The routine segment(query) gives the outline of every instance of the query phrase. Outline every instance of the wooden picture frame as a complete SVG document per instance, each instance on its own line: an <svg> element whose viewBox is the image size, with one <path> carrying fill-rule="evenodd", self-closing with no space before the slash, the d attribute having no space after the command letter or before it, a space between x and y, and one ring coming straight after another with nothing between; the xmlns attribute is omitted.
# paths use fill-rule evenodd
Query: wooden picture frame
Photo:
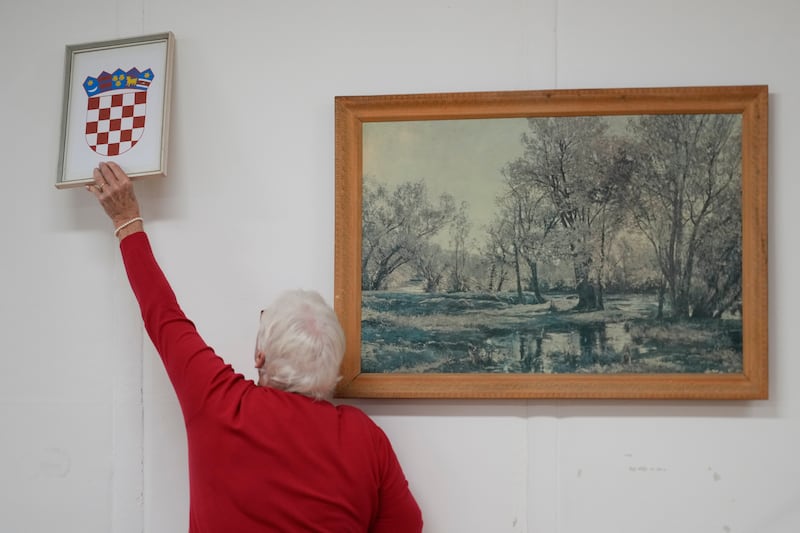
<svg viewBox="0 0 800 533"><path fill-rule="evenodd" d="M335 309L346 332L347 344L337 396L356 398L608 398L608 399L766 399L768 395L767 160L768 160L768 86L592 89L335 97ZM432 227L448 217L451 223L461 214L462 229L471 213L493 212L494 223L472 224L472 239L493 229L498 245L468 247L461 238L462 262L503 267L508 273L510 252L502 259L479 261L478 249L488 249L487 256L514 249L549 256L554 273L572 260L576 295L551 299L549 308L528 291L495 291L499 277L490 278L487 266L472 282L460 286L475 292L456 297L425 274L427 253L443 259L454 270L459 261L457 245L449 248L440 234L438 244L407 221ZM640 280L613 282L626 289L618 308L598 307L610 289L611 251L621 258L623 246L607 248L601 262L598 219L623 230L633 244ZM519 157L476 180L448 177L448 162L483 164L483 154L496 154L497 120L524 119L525 138L517 134ZM486 208L472 210L462 199L464 192L497 181L505 194L480 193ZM560 156L573 177L567 194L554 185L549 190L546 179L559 177L553 169ZM669 183L679 183L693 194L660 211ZM647 309L637 315L625 315L635 290L647 291ZM399 268L388 260L391 248L379 240L394 231L396 248L406 249ZM525 334L513 331L507 337L479 337L512 321ZM685 162L669 147L687 139L691 131L691 152L684 150ZM580 324L603 323L600 334L574 334ZM521 207L542 206L523 231ZM398 180L381 182L374 168L397 170ZM415 314L405 309L444 309L442 301L468 311L426 311ZM481 323L471 304L485 305L489 323ZM563 220L586 210L584 227ZM542 352L542 344L560 339L560 348ZM693 254L690 262L671 266L681 255ZM620 319L611 335L609 315ZM373 256L382 252L382 275ZM465 144L452 146L462 130ZM458 240L458 231L451 228L450 244ZM389 228L393 215L406 219ZM576 152L565 152L576 137ZM364 328L368 328L369 344L363 343ZM619 244L620 235L603 234ZM432 337L438 327L448 335ZM537 268L528 268L527 282Z"/></svg>
<svg viewBox="0 0 800 533"><path fill-rule="evenodd" d="M116 161L133 178L152 176L164 177L167 173L169 119L175 37L171 32L67 46L66 50L61 137L57 176L55 186L59 188L72 188L92 183L92 170L102 161Z"/></svg>

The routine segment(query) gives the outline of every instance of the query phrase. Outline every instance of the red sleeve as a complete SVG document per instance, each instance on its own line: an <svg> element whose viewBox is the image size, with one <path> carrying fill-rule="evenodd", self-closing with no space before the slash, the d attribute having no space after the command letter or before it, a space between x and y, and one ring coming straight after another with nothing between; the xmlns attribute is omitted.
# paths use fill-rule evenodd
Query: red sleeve
<svg viewBox="0 0 800 533"><path fill-rule="evenodd" d="M370 529L370 533L421 533L423 525L421 511L408 486L407 481L392 446L385 434L377 427L379 434L379 451L381 463L381 485L379 489L379 507L378 514Z"/></svg>
<svg viewBox="0 0 800 533"><path fill-rule="evenodd" d="M144 232L136 232L121 240L120 248L130 284L141 310L145 328L160 356L178 397L186 423L199 412L213 392L229 386L236 376L231 367L225 364L203 340L197 332L193 323L184 315L168 282L153 255L149 240Z"/></svg>

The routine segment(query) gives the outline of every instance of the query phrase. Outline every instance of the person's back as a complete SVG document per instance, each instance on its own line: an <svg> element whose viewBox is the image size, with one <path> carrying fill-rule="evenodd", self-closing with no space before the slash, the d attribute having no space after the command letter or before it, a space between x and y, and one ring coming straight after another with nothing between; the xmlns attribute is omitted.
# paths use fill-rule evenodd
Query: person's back
<svg viewBox="0 0 800 533"><path fill-rule="evenodd" d="M203 409L187 423L190 463L192 504L190 532L315 531L337 533L373 531L418 531L421 520L418 509L389 442L383 432L360 410L256 385L229 371L223 371L213 387L218 392L209 397Z"/></svg>

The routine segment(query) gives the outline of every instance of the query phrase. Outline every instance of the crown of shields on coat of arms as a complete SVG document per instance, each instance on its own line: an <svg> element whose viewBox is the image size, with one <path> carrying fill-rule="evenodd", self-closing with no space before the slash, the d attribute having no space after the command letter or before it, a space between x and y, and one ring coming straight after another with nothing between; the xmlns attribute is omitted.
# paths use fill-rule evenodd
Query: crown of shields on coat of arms
<svg viewBox="0 0 800 533"><path fill-rule="evenodd" d="M118 69L110 74L104 70L98 77L87 77L83 85L88 97L85 133L86 140L90 148L97 153L104 156L114 156L122 154L134 147L143 135L146 119L146 107L147 93L154 76L151 68L141 72L135 68L125 71Z"/></svg>

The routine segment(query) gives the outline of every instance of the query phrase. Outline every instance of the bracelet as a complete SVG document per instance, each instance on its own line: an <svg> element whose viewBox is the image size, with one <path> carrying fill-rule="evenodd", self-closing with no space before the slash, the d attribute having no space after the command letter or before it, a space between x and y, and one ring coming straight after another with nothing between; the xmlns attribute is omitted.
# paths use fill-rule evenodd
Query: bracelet
<svg viewBox="0 0 800 533"><path fill-rule="evenodd" d="M138 221L143 221L142 217L136 217L122 224L114 230L114 236L117 238L120 231L130 225Z"/></svg>

